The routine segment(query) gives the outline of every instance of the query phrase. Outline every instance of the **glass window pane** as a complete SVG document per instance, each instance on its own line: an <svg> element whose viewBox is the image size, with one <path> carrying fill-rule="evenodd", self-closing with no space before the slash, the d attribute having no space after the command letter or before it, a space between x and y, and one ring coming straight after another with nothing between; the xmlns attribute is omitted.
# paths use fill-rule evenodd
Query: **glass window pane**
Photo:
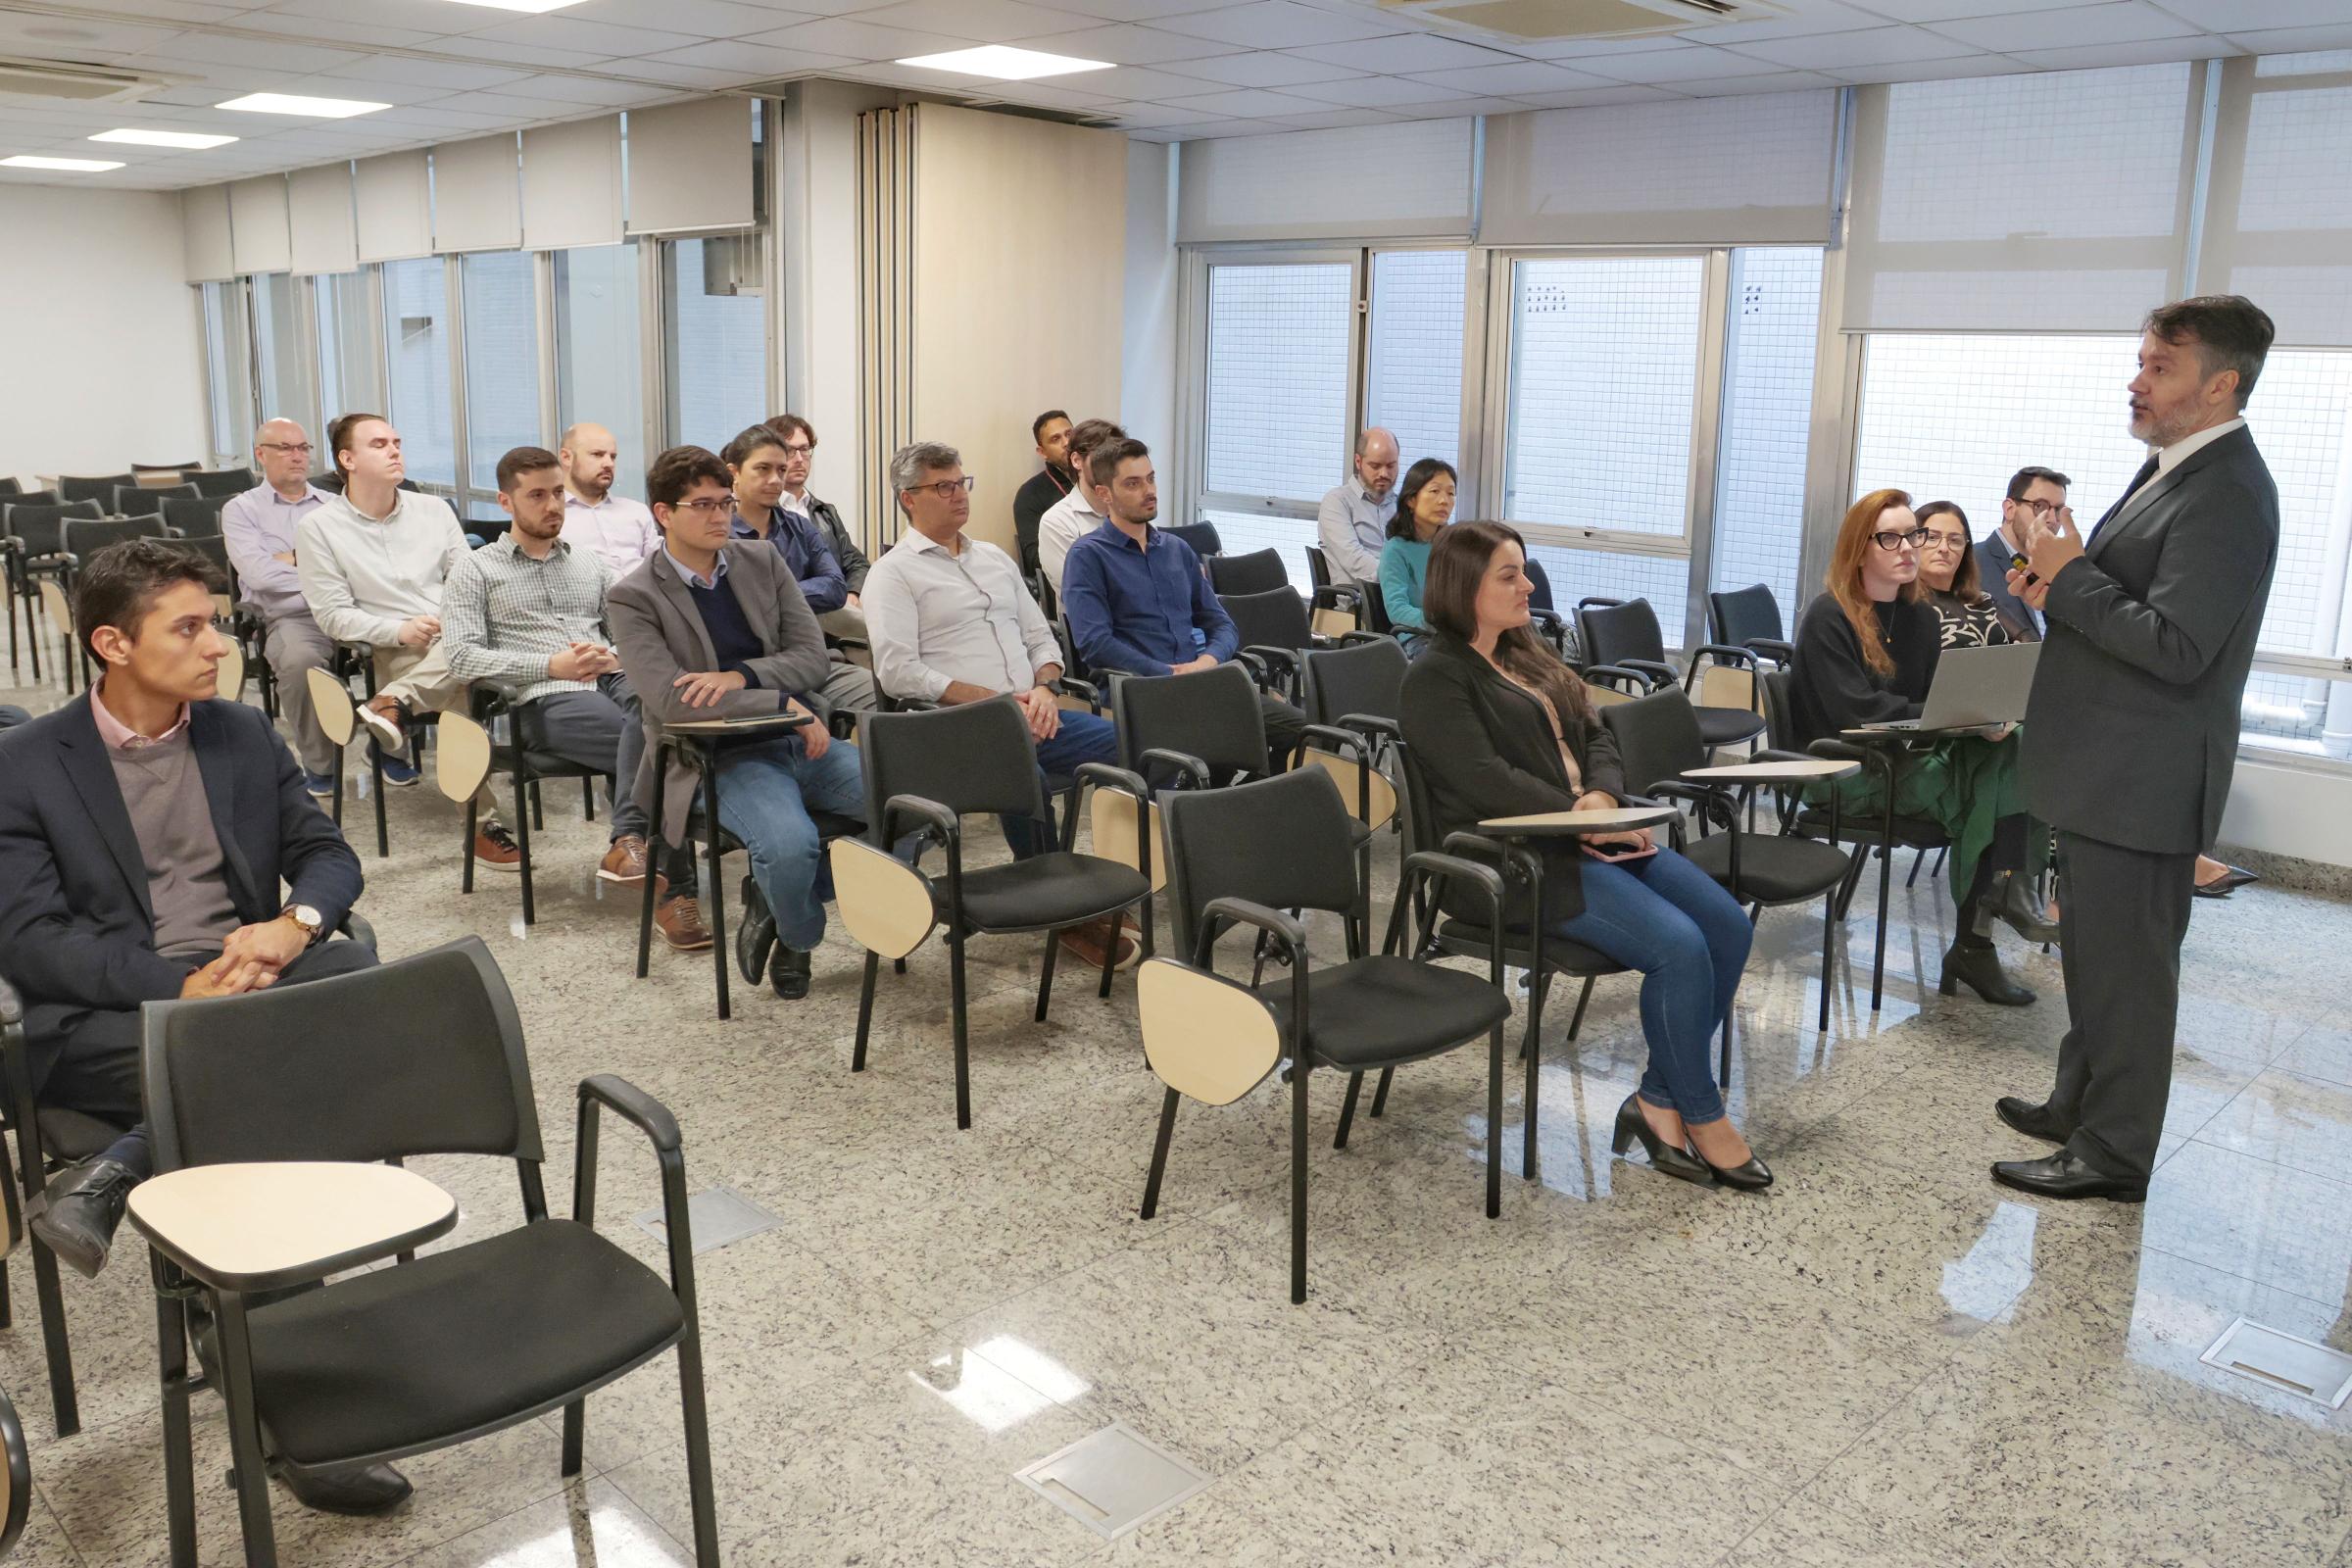
<svg viewBox="0 0 2352 1568"><path fill-rule="evenodd" d="M1695 257L1556 258L1515 264L1504 514L1529 522L1678 536L1686 533L1689 461L1704 286L1704 259ZM1673 626L1680 618L1661 609L1661 619Z"/></svg>
<svg viewBox="0 0 2352 1568"><path fill-rule="evenodd" d="M1352 268L1344 262L1290 265L1222 265L1209 268L1206 488L1212 491L1315 503L1347 473Z"/></svg>
<svg viewBox="0 0 2352 1568"><path fill-rule="evenodd" d="M390 406L385 412L402 436L408 477L419 484L454 489L457 481L455 432L451 401L449 319L446 275L442 259L430 258L385 263L383 273L386 318L387 370Z"/></svg>
<svg viewBox="0 0 2352 1568"><path fill-rule="evenodd" d="M1434 456L1458 467L1466 252L1446 250L1382 252L1374 255L1368 350L1367 425L1388 427L1397 436L1404 466Z"/></svg>
<svg viewBox="0 0 2352 1568"><path fill-rule="evenodd" d="M1796 575L1802 544L1805 481L1823 257L1816 247L1736 249L1732 263L1726 373L1712 557L1714 590L1727 591L1761 582L1772 590L1788 626L1811 595L1798 596Z"/></svg>
<svg viewBox="0 0 2352 1568"><path fill-rule="evenodd" d="M760 249L754 235L674 240L663 247L670 440L718 450L744 428L766 417L766 305L760 291Z"/></svg>
<svg viewBox="0 0 2352 1568"><path fill-rule="evenodd" d="M202 285L207 352L208 387L216 461L239 463L250 461L255 422L252 411L250 348L243 305L246 290L241 282L211 282Z"/></svg>
<svg viewBox="0 0 2352 1568"><path fill-rule="evenodd" d="M379 402L372 363L372 341L368 310L368 291L364 273L325 274L315 278L316 313L318 347L320 429L312 431L315 441L323 442L324 423L345 412L371 411ZM331 466L331 458L322 453L315 458L317 468Z"/></svg>
<svg viewBox="0 0 2352 1568"><path fill-rule="evenodd" d="M535 294L532 256L522 250L468 254L462 261L467 438L468 485L478 509L488 510L497 492L495 473L499 460L511 448L541 444Z"/></svg>
<svg viewBox="0 0 2352 1568"><path fill-rule="evenodd" d="M258 356L258 382L264 418L287 417L304 421L312 403L308 369L297 310L297 288L290 273L255 275L251 286Z"/></svg>
<svg viewBox="0 0 2352 1568"><path fill-rule="evenodd" d="M587 420L614 431L619 451L613 490L622 495L641 495L645 455L636 450L643 438L638 247L631 244L561 251L554 256L559 429Z"/></svg>
<svg viewBox="0 0 2352 1568"><path fill-rule="evenodd" d="M1317 544L1317 521L1311 517L1300 518L1264 513L1202 509L1199 520L1215 526L1224 554L1241 554L1266 549L1278 550L1294 587L1307 593L1313 586L1304 547ZM1181 520L1163 517L1162 522Z"/></svg>

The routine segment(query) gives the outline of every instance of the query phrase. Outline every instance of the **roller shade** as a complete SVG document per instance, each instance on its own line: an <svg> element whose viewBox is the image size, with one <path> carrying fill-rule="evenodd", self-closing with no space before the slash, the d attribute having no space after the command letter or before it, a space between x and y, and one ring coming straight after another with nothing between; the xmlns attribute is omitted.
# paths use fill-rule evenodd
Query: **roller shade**
<svg viewBox="0 0 2352 1568"><path fill-rule="evenodd" d="M521 234L525 249L547 250L616 243L623 239L621 135L617 115L522 131Z"/></svg>
<svg viewBox="0 0 2352 1568"><path fill-rule="evenodd" d="M751 110L744 98L712 97L627 115L628 162L626 232L634 234L747 227L755 221Z"/></svg>
<svg viewBox="0 0 2352 1568"><path fill-rule="evenodd" d="M441 253L518 248L521 242L520 175L515 132L436 145L432 150L433 248Z"/></svg>
<svg viewBox="0 0 2352 1568"><path fill-rule="evenodd" d="M416 150L357 161L353 169L358 256L362 262L370 263L416 258L432 253L432 195L426 152Z"/></svg>
<svg viewBox="0 0 2352 1568"><path fill-rule="evenodd" d="M1334 238L1462 238L1469 233L1472 206L1473 121L1455 119L1190 141L1184 144L1179 159L1179 242Z"/></svg>
<svg viewBox="0 0 2352 1568"><path fill-rule="evenodd" d="M228 194L225 184L184 189L181 193L183 231L183 258L186 280L191 283L224 280L235 275Z"/></svg>
<svg viewBox="0 0 2352 1568"><path fill-rule="evenodd" d="M228 219L229 250L240 272L283 272L293 258L286 234L286 175L265 173L257 178L238 180L228 187Z"/></svg>
<svg viewBox="0 0 2352 1568"><path fill-rule="evenodd" d="M1825 244L1832 237L1838 101L1836 91L1809 91L1675 102L1539 111L1489 120L1479 237L1494 244Z"/></svg>
<svg viewBox="0 0 2352 1568"><path fill-rule="evenodd" d="M289 178L291 270L300 273L337 273L354 271L359 265L351 165L345 162L297 171Z"/></svg>
<svg viewBox="0 0 2352 1568"><path fill-rule="evenodd" d="M2352 51L2232 59L2222 63L2223 80L2197 291L2245 294L2273 316L2280 346L2352 347Z"/></svg>
<svg viewBox="0 0 2352 1568"><path fill-rule="evenodd" d="M2058 333L2134 330L2146 309L2180 294L2201 110L2203 66L2176 64L1864 87L1857 92L1852 208L1845 287L1844 329Z"/></svg>

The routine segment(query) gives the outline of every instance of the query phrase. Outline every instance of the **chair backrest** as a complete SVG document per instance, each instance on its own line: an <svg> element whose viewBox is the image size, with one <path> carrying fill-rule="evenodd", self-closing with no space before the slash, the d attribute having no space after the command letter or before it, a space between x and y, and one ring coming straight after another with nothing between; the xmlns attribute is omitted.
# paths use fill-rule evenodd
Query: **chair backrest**
<svg viewBox="0 0 2352 1568"><path fill-rule="evenodd" d="M127 485L116 487L113 498L113 511L118 516L161 515L167 500L195 498L198 494L194 484L183 483L170 486Z"/></svg>
<svg viewBox="0 0 2352 1568"><path fill-rule="evenodd" d="M1782 613L1768 585L1757 583L1741 589L1709 595L1710 639L1721 645L1740 647L1755 639L1781 640L1784 636Z"/></svg>
<svg viewBox="0 0 2352 1568"><path fill-rule="evenodd" d="M128 472L113 474L92 476L59 475L58 486L62 499L69 501L89 500L111 505L116 487L135 484L137 476Z"/></svg>
<svg viewBox="0 0 2352 1568"><path fill-rule="evenodd" d="M56 554L65 550L63 526L67 519L97 519L103 516L103 508L95 499L68 503L17 501L0 508L0 526L9 534L23 539L28 555L36 557Z"/></svg>
<svg viewBox="0 0 2352 1568"><path fill-rule="evenodd" d="M254 488L260 481L252 468L240 466L216 470L197 470L184 476L196 487L197 494L226 498Z"/></svg>
<svg viewBox="0 0 2352 1568"><path fill-rule="evenodd" d="M10 497L21 496L24 492L22 482L13 475L0 475L0 497Z"/></svg>
<svg viewBox="0 0 2352 1568"><path fill-rule="evenodd" d="M1646 791L1652 784L1707 764L1707 749L1690 703L1680 689L1669 687L1647 696L1599 709L1599 717L1617 741L1626 786L1637 794Z"/></svg>
<svg viewBox="0 0 2352 1568"><path fill-rule="evenodd" d="M188 474L203 468L201 460L184 463L164 464L132 463L129 466L134 473L162 473Z"/></svg>
<svg viewBox="0 0 2352 1568"><path fill-rule="evenodd" d="M33 1489L29 1470L28 1444L12 1398L0 1392L0 1454L5 1456L0 1465L0 1483L5 1485L5 1495L0 1497L0 1559L11 1555L21 1537L27 1519Z"/></svg>
<svg viewBox="0 0 2352 1568"><path fill-rule="evenodd" d="M1221 595L1221 603L1234 623L1243 647L1263 646L1296 650L1308 648L1313 640L1304 601L1287 585L1263 592Z"/></svg>
<svg viewBox="0 0 2352 1568"><path fill-rule="evenodd" d="M61 499L55 491L46 489L27 490L18 487L0 490L0 513L4 513L8 506L20 504L30 505L58 505ZM9 484L14 487L17 481L9 480Z"/></svg>
<svg viewBox="0 0 2352 1568"><path fill-rule="evenodd" d="M1363 640L1337 649L1308 651L1303 657L1305 675L1304 703L1309 722L1331 726L1349 713L1396 720L1400 713L1401 683L1409 664L1400 645L1391 640Z"/></svg>
<svg viewBox="0 0 2352 1568"><path fill-rule="evenodd" d="M1223 553L1220 535L1214 524L1205 522L1168 526L1163 530L1173 536L1184 540L1203 561Z"/></svg>
<svg viewBox="0 0 2352 1568"><path fill-rule="evenodd" d="M912 795L938 802L959 816L979 812L1006 812L1044 816L1043 788L1024 713L1009 696L930 710L864 714L860 720L859 749L863 753L869 843L885 844L919 824L906 818L885 827L883 807L893 795Z"/></svg>
<svg viewBox="0 0 2352 1568"><path fill-rule="evenodd" d="M1592 599L1581 601L1576 613L1581 647L1588 662L1613 665L1630 659L1665 663L1665 653L1657 616L1644 598L1615 604Z"/></svg>
<svg viewBox="0 0 2352 1568"><path fill-rule="evenodd" d="M160 515L103 519L70 518L63 522L64 549L79 558L85 567L93 554L115 544L133 539L166 537L165 525Z"/></svg>
<svg viewBox="0 0 2352 1568"><path fill-rule="evenodd" d="M1171 907L1179 956L1194 957L1206 905L1219 898L1242 898L1279 909L1320 909L1342 913L1355 907L1358 892L1348 811L1334 781L1320 768L1305 768L1228 789L1174 792L1164 798Z"/></svg>
<svg viewBox="0 0 2352 1568"><path fill-rule="evenodd" d="M1362 585L1360 603L1363 607L1367 629L1384 636L1394 636L1394 625L1386 607L1385 594L1379 582L1375 579Z"/></svg>
<svg viewBox="0 0 2352 1568"><path fill-rule="evenodd" d="M1197 758L1213 771L1242 770L1262 774L1267 766L1264 721L1255 687L1243 665L1229 662L1205 671L1158 677L1128 677L1112 684L1111 698L1123 767L1143 772L1142 753L1154 749L1173 750Z"/></svg>
<svg viewBox="0 0 2352 1568"><path fill-rule="evenodd" d="M1303 547L1310 570L1310 580L1313 587L1319 589L1330 587L1332 582L1328 560L1319 546L1309 545Z"/></svg>
<svg viewBox="0 0 2352 1568"><path fill-rule="evenodd" d="M173 494L167 496L162 505L162 512L166 524L175 533L187 536L220 533L220 514L229 496L210 497Z"/></svg>
<svg viewBox="0 0 2352 1568"><path fill-rule="evenodd" d="M1791 710L1791 672L1786 669L1768 667L1759 672L1757 681L1762 710L1766 719L1766 741L1769 748L1792 751L1802 750L1796 743Z"/></svg>
<svg viewBox="0 0 2352 1568"><path fill-rule="evenodd" d="M1556 606L1546 570L1539 560L1531 554L1525 558L1525 572L1531 587L1530 605L1534 609L1556 612Z"/></svg>
<svg viewBox="0 0 2352 1568"><path fill-rule="evenodd" d="M1212 588L1221 599L1229 596L1255 594L1290 586L1290 579L1279 551L1270 548L1238 555L1205 557Z"/></svg>
<svg viewBox="0 0 2352 1568"><path fill-rule="evenodd" d="M172 537L172 543L200 555L220 573L224 584L232 580L233 576L225 548L224 538L219 532L206 532Z"/></svg>
<svg viewBox="0 0 2352 1568"><path fill-rule="evenodd" d="M477 1153L536 1163L544 1157L520 1024L510 989L484 944L470 936L406 958L338 977L221 999L156 1004L143 1011L145 1097L159 1171L224 1162L302 1160L373 1161L436 1153Z"/></svg>

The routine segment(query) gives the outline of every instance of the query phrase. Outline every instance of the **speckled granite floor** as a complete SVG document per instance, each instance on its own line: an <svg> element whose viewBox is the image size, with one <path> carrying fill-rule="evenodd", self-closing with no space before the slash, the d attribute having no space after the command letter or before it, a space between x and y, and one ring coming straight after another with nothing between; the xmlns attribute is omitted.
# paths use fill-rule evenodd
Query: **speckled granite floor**
<svg viewBox="0 0 2352 1568"><path fill-rule="evenodd" d="M693 1186L726 1185L780 1214L782 1225L699 1261L722 1535L734 1564L1507 1563L1838 1568L2197 1563L2352 1568L2352 1419L2200 1364L2198 1354L2238 1314L2352 1351L2352 907L2267 886L2196 907L2165 1155L2146 1207L2037 1204L1990 1184L1984 1163L2037 1151L1992 1119L1995 1095L2045 1090L2064 1013L2055 959L2010 952L2041 1003L2013 1012L1932 992L1950 908L1939 882L1895 894L1885 1007L1868 1010L1870 894L1857 901L1827 1035L1816 1034L1818 922L1795 911L1768 912L1742 997L1734 1109L1781 1180L1761 1199L1696 1189L1608 1157L1608 1121L1642 1060L1631 981L1602 981L1578 1044L1550 1012L1537 1183L1508 1182L1500 1220L1482 1218L1483 1061L1466 1052L1401 1072L1387 1115L1329 1150L1339 1095L1317 1088L1308 1305L1286 1301L1288 1103L1270 1091L1180 1115L1161 1218L1136 1217L1160 1092L1141 1058L1128 981L1106 1003L1068 985L1045 1027L1028 1021L1037 952L1028 940L977 944L972 1004L975 1127L954 1131L943 960L928 953L884 990L871 1070L851 1076L857 956L836 934L803 1004L741 988L734 1021L714 1021L708 962L657 949L652 978L632 981L635 902L590 875L604 834L551 788L537 925L525 933L512 877L459 896L453 809L423 789L394 796L392 858L366 856L368 913L391 956L472 932L490 944L522 1007L557 1195L567 1191L573 1083L591 1070L623 1073L678 1112ZM667 1357L590 1400L587 1476L566 1486L551 1422L411 1462L416 1498L376 1521L312 1516L278 1494L279 1549L287 1563L618 1565L683 1563L687 1529L674 1365ZM152 1321L143 1250L129 1229L102 1279L67 1281L85 1431L53 1440L27 1269L0 1361L31 1435L37 1498L20 1561L103 1568L165 1561ZM1215 1474L1210 1489L1111 1548L1012 1481L1013 1470L1117 1418ZM203 1560L239 1560L218 1406L198 1405ZM462 1240L516 1221L512 1174L482 1161L421 1163L463 1200ZM651 1161L623 1135L604 1152L606 1231L652 1259L626 1215L657 1200ZM1516 1176L1521 1126L1514 1084L1504 1133ZM0 698L52 707L55 688Z"/></svg>

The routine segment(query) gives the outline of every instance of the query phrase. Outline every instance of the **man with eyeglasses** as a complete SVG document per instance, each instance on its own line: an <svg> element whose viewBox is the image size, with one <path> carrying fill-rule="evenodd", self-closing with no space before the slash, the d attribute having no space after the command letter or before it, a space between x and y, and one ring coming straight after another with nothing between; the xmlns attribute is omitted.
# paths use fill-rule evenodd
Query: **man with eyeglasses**
<svg viewBox="0 0 2352 1568"><path fill-rule="evenodd" d="M1350 478L1324 495L1318 511L1318 540L1335 583L1369 585L1377 592L1380 559L1397 503L1395 489L1400 468L1400 446L1393 432L1378 426L1362 430L1353 450Z"/></svg>
<svg viewBox="0 0 2352 1568"><path fill-rule="evenodd" d="M731 519L731 538L765 541L774 547L822 628L827 618L846 608L849 596L846 576L825 536L805 512L795 512L784 505L792 464L785 439L766 423L746 428L719 454L733 474L734 509ZM836 658L821 688L827 705L838 710L872 711L879 706L874 683L869 671Z"/></svg>
<svg viewBox="0 0 2352 1568"><path fill-rule="evenodd" d="M2035 524L2055 529L2072 528L2073 516L2066 503L2072 480L2065 474L2049 467L2027 466L2009 479L1998 528L1978 544L1980 582L2011 635L2021 641L2040 641L2044 631L2041 614L2010 591L2005 581L2015 558L2027 554Z"/></svg>
<svg viewBox="0 0 2352 1568"><path fill-rule="evenodd" d="M830 737L808 695L821 689L830 667L816 620L780 552L732 538L734 473L716 454L686 446L662 453L648 469L648 496L664 537L663 547L609 590L606 611L631 686L639 696L649 751L658 756L663 724L794 714L810 721L789 731L756 730L726 738L716 752L719 822L746 846L751 867L744 917L736 926L736 959L750 978L765 969L777 996L793 1001L808 995L812 951L824 937L826 890L812 809L859 819L864 815L862 762L856 747ZM663 820L652 825L667 845L684 845L700 780L683 759L676 759L664 778Z"/></svg>
<svg viewBox="0 0 2352 1568"><path fill-rule="evenodd" d="M803 416L789 412L772 416L766 423L783 441L783 490L777 507L821 535L842 574L847 595L840 609L818 612L819 624L830 636L868 641L862 598L871 564L854 540L833 504L813 497L810 486L817 438L811 424Z"/></svg>
<svg viewBox="0 0 2352 1568"><path fill-rule="evenodd" d="M297 567L296 533L298 520L329 499L308 480L313 448L304 429L292 419L271 418L257 430L254 455L264 482L231 498L221 509L220 529L243 606L264 619L265 655L275 677L280 704L291 726L307 791L317 799L332 798L335 749L317 721L307 683L308 671L330 664L334 646L316 621L305 599Z"/></svg>

